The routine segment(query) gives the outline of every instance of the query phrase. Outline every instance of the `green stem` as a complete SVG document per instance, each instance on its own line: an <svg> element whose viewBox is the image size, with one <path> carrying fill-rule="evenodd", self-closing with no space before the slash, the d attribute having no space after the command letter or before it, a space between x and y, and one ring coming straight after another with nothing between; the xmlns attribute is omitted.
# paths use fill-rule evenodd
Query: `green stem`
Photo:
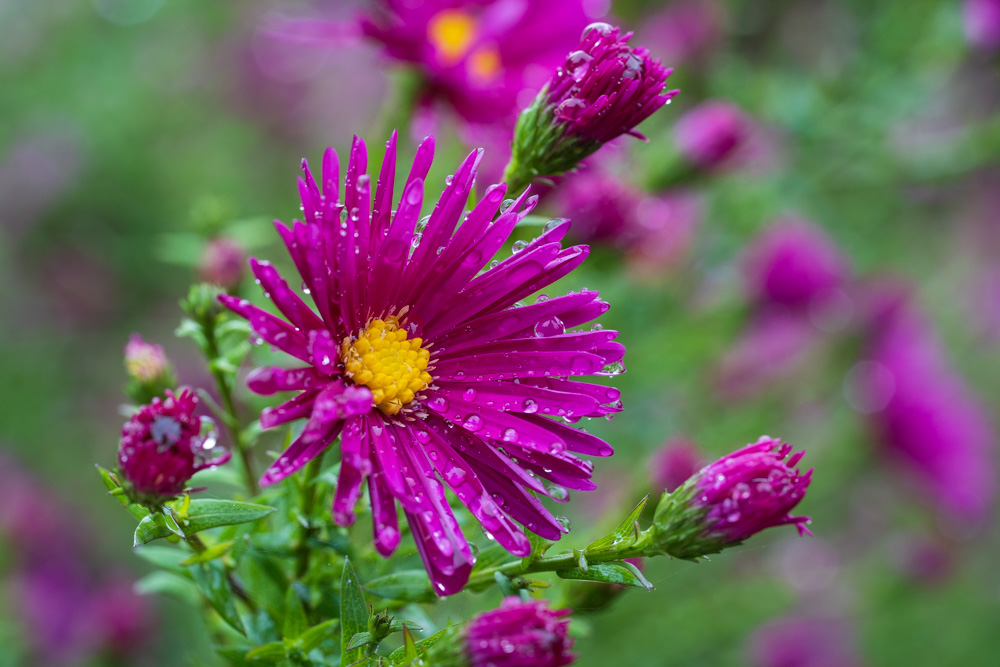
<svg viewBox="0 0 1000 667"><path fill-rule="evenodd" d="M248 445L244 438L229 379L226 374L215 366L215 360L220 357L219 345L215 333L215 322L211 320L202 323L206 343L205 352L208 357L225 412L222 416L238 454L243 471L244 481L251 497L256 496L260 493L256 475L254 471Z"/></svg>
<svg viewBox="0 0 1000 667"><path fill-rule="evenodd" d="M316 528L313 524L312 515L316 499L316 486L314 482L321 470L325 451L323 450L307 465L305 475L302 481L300 510L306 524L300 527L299 534L294 547L296 554L296 579L300 579L308 572L310 555L309 541L316 532Z"/></svg>

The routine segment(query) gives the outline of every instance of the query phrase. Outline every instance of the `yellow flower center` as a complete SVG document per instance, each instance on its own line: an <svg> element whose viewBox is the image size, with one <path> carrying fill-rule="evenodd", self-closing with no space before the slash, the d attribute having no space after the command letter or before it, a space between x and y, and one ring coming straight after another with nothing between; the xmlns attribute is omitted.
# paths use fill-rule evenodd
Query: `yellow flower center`
<svg viewBox="0 0 1000 667"><path fill-rule="evenodd" d="M474 18L467 13L456 9L448 9L439 13L432 18L428 26L428 36L446 64L453 64L465 55L474 38L476 26Z"/></svg>
<svg viewBox="0 0 1000 667"><path fill-rule="evenodd" d="M500 70L500 56L495 46L485 46L478 49L470 55L468 60L470 72L479 79L484 81L492 79Z"/></svg>
<svg viewBox="0 0 1000 667"><path fill-rule="evenodd" d="M374 403L384 414L395 415L407 404L414 399L415 394L428 386L433 381L427 370L430 354L422 345L422 338L408 338L405 330L399 329L396 317L372 320L356 339L344 338L341 350L346 375L356 384L367 386L372 392Z"/></svg>

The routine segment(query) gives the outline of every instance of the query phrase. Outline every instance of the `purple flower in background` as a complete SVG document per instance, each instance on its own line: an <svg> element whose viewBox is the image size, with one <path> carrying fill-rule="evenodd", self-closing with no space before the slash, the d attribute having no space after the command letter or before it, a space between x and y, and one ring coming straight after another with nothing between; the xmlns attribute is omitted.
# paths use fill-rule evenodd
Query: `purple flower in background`
<svg viewBox="0 0 1000 667"><path fill-rule="evenodd" d="M771 225L753 240L747 250L743 270L747 291L752 299L765 304L774 304L794 308L817 306L830 297L846 283L849 272L847 259L819 227L809 222L793 218L786 218Z"/></svg>
<svg viewBox="0 0 1000 667"><path fill-rule="evenodd" d="M554 611L547 608L545 602L538 600L523 601L515 597L507 597L498 609L482 613L470 622L466 632L465 643L469 667L562 667L573 663L576 657L571 651L574 640L567 635L569 623L569 610Z"/></svg>
<svg viewBox="0 0 1000 667"><path fill-rule="evenodd" d="M963 25L966 38L971 45L986 50L995 50L1000 49L1000 0L965 0L963 4Z"/></svg>
<svg viewBox="0 0 1000 667"><path fill-rule="evenodd" d="M628 45L633 33L620 34L620 29L605 23L594 23L585 29L578 49L567 56L564 66L558 68L542 93L548 105L553 105L555 117L569 135L603 144L626 133L643 138L634 128L668 102L678 91L664 92L665 81L672 71L650 56L645 47L632 48Z"/></svg>
<svg viewBox="0 0 1000 667"><path fill-rule="evenodd" d="M653 482L657 488L671 492L679 487L698 470L702 456L694 442L680 438L670 440L658 450L654 454L650 461L650 469Z"/></svg>
<svg viewBox="0 0 1000 667"><path fill-rule="evenodd" d="M198 402L197 395L186 389L176 395L173 391L167 389L165 399L154 398L150 404L143 406L123 427L118 459L119 469L127 492L134 501L146 504L159 504L182 493L191 477L198 471L211 466L224 464L231 457L228 452L210 460L216 438L211 434L203 436L203 421L194 414Z"/></svg>
<svg viewBox="0 0 1000 667"><path fill-rule="evenodd" d="M643 20L643 25L636 30L643 42L667 61L677 63L688 61L702 56L716 45L722 36L723 10L714 0L678 0L670 3L666 8Z"/></svg>
<svg viewBox="0 0 1000 667"><path fill-rule="evenodd" d="M855 647L850 626L843 620L797 617L775 620L759 628L751 638L749 647L750 664L756 667L857 667L862 664Z"/></svg>
<svg viewBox="0 0 1000 667"><path fill-rule="evenodd" d="M88 611L86 615L94 625L93 634L101 639L103 647L118 656L126 656L136 654L150 643L155 635L156 624L154 611L148 597L136 593L133 588L134 582L129 579L119 577L102 583L99 588L91 593L92 599L87 607Z"/></svg>
<svg viewBox="0 0 1000 667"><path fill-rule="evenodd" d="M630 273L639 280L658 279L678 266L689 253L693 245L704 208L702 198L691 192L675 190L657 195L644 197L638 202L635 223L630 238L628 253Z"/></svg>
<svg viewBox="0 0 1000 667"><path fill-rule="evenodd" d="M34 654L33 664L59 666L82 665L93 652L97 640L90 631L88 614L80 611L90 609L91 584L89 576L73 558L43 558L37 562L31 563L11 577L12 592L17 615L23 624L27 640Z"/></svg>
<svg viewBox="0 0 1000 667"><path fill-rule="evenodd" d="M571 236L584 242L609 242L620 247L627 246L635 223L637 205L643 195L607 171L595 169L586 169L568 177L556 193L556 209L567 212L572 221Z"/></svg>
<svg viewBox="0 0 1000 667"><path fill-rule="evenodd" d="M242 279L247 255L246 251L241 244L232 239L221 237L210 240L206 246L198 267L198 275L201 280L221 287L226 290L233 290L238 287Z"/></svg>
<svg viewBox="0 0 1000 667"><path fill-rule="evenodd" d="M805 452L790 455L791 446L769 436L762 436L759 440L705 467L674 492L665 495L656 511L655 522L666 552L677 558L692 558L716 552L739 543L767 528L788 524L795 525L801 534L808 534L809 517L796 517L789 514L803 498L810 482L812 469L803 474L795 467Z"/></svg>
<svg viewBox="0 0 1000 667"><path fill-rule="evenodd" d="M580 31L593 17L584 0L426 0L422 2L403 0L381 0L359 21L363 34L379 43L390 58L417 66L424 79L423 101L443 100L467 121L486 124L508 120L512 123L519 107L518 96L526 92L529 96L543 83L545 72L556 65L573 46Z"/></svg>
<svg viewBox="0 0 1000 667"><path fill-rule="evenodd" d="M674 127L674 137L676 145L687 161L702 169L717 169L730 162L747 140L750 132L749 121L741 110L733 104L713 99L693 108L680 118Z"/></svg>
<svg viewBox="0 0 1000 667"><path fill-rule="evenodd" d="M565 530L533 494L565 499L565 489L590 490L592 465L569 452L606 457L614 450L602 440L548 417L580 418L609 415L620 410L619 391L569 378L591 374L617 375L624 350L612 330L568 332L607 311L596 291L584 290L522 306L518 302L573 271L588 255L587 246L561 247L569 223L551 224L535 241L515 243L514 254L492 265L490 261L537 200L524 195L501 211L506 187L493 185L467 215L464 211L481 155L474 151L450 178L431 215L420 220L425 180L432 161L434 142L430 137L420 145L395 210L396 134L389 142L372 198L365 143L355 138L342 191L337 154L329 148L324 156L320 188L307 166L299 185L306 221L277 226L316 310L307 305L267 262L251 260L252 271L287 322L241 299L223 295L220 301L249 321L256 335L306 364L295 368L264 367L253 372L247 382L254 392L299 391L298 396L260 415L265 428L308 417L303 432L262 476L261 485L273 484L296 471L341 437L341 471L332 506L337 524L351 525L362 484L367 477L372 509L375 547L386 557L398 546L397 501L402 507L436 591L444 596L459 591L467 581L474 558L453 516L438 474L496 541L519 557L530 553L530 542L515 520L545 539L558 539ZM545 487L542 477L564 488Z"/></svg>
<svg viewBox="0 0 1000 667"><path fill-rule="evenodd" d="M964 380L951 369L945 360L942 347L927 322L911 305L904 302L882 312L875 326L857 394L868 398L855 406L869 413L888 452L906 463L920 485L926 488L926 494L948 518L975 523L984 519L995 497L996 487L994 450L997 438L989 413L970 391Z"/></svg>

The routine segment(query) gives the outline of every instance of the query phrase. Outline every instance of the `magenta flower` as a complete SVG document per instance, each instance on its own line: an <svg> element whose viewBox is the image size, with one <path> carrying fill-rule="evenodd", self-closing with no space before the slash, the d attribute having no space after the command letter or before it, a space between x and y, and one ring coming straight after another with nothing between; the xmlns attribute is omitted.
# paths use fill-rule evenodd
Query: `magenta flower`
<svg viewBox="0 0 1000 667"><path fill-rule="evenodd" d="M151 403L142 407L123 427L118 459L120 472L126 491L134 501L144 504L157 505L182 493L191 477L199 470L228 461L231 455L227 452L213 459L208 458L213 452L215 437L211 434L203 435L203 421L194 414L198 401L197 396L185 388L178 395L167 389L165 399L154 398Z"/></svg>
<svg viewBox="0 0 1000 667"><path fill-rule="evenodd" d="M680 438L673 438L654 453L650 461L649 467L654 485L658 488L670 492L678 488L699 469L699 463L702 457L697 447L693 442Z"/></svg>
<svg viewBox="0 0 1000 667"><path fill-rule="evenodd" d="M146 383L154 382L165 375L170 373L170 366L162 346L145 341L139 334L133 332L124 348L124 363L129 377L139 382Z"/></svg>
<svg viewBox="0 0 1000 667"><path fill-rule="evenodd" d="M786 218L772 224L753 240L747 250L743 270L747 290L751 298L760 302L795 308L818 306L846 284L849 273L848 261L828 236L817 226L807 221L794 218Z"/></svg>
<svg viewBox="0 0 1000 667"><path fill-rule="evenodd" d="M485 124L514 120L518 107L518 96L527 91L529 95L543 82L537 76L555 66L573 46L580 31L593 17L589 16L583 0L426 0L422 2L403 0L380 0L360 22L362 33L381 44L385 54L396 60L416 65L424 80L423 101L443 100L467 121Z"/></svg>
<svg viewBox="0 0 1000 667"><path fill-rule="evenodd" d="M675 143L682 154L690 163L702 169L716 169L726 164L746 142L750 132L749 121L739 108L728 102L713 100L701 104L689 111L679 119L674 128Z"/></svg>
<svg viewBox="0 0 1000 667"><path fill-rule="evenodd" d="M855 645L852 627L842 619L807 617L789 617L773 621L759 628L751 638L749 647L750 663L754 667L858 667L863 664Z"/></svg>
<svg viewBox="0 0 1000 667"><path fill-rule="evenodd" d="M556 192L557 208L568 212L572 218L571 236L585 242L607 242L622 248L629 244L636 221L637 206L642 197L640 193L610 173L597 169L586 169L570 176Z"/></svg>
<svg viewBox="0 0 1000 667"><path fill-rule="evenodd" d="M963 4L963 27L967 41L973 46L981 49L994 51L1000 49L1000 0L965 0Z"/></svg>
<svg viewBox="0 0 1000 667"><path fill-rule="evenodd" d="M803 474L795 467L805 452L800 452L790 456L791 446L769 436L762 436L758 441L722 458L702 469L675 492L665 495L656 511L655 524L665 551L676 558L692 558L720 551L724 548L738 544L764 529L787 524L795 525L801 534L808 534L809 517L796 517L789 514L803 498L810 482L812 469Z"/></svg>
<svg viewBox="0 0 1000 667"><path fill-rule="evenodd" d="M299 469L341 436L341 470L332 506L337 524L351 525L363 481L368 478L376 550L388 557L399 543L396 503L401 504L436 591L444 596L461 590L468 578L474 557L450 510L439 475L495 540L516 555L528 555L531 544L515 520L542 537L557 540L564 529L533 494L565 499L565 489L590 490L592 465L569 452L608 457L613 448L594 436L551 419L609 415L620 410L618 390L570 379L577 375L618 373L625 347L614 341L618 332L601 330L568 331L596 318L608 308L595 291L584 290L522 306L518 302L571 272L589 254L586 246L562 248L560 241L570 225L564 222L549 226L535 241L516 243L514 255L490 264L516 225L537 203L526 194L504 206L505 186L493 185L467 215L464 211L481 153L473 152L450 178L431 215L418 222L435 141L430 137L420 145L397 206L393 208L396 136L390 139L372 200L365 143L355 138L343 190L339 189L338 158L331 148L323 155L322 190L307 167L299 186L306 221L277 226L316 309L308 307L267 262L251 260L252 271L287 322L241 299L222 295L221 302L249 321L256 335L306 364L292 369L269 367L254 370L247 382L254 392L300 391L296 397L260 415L265 428L308 417L304 431L263 475L261 485L273 484ZM564 488L545 487L542 477Z"/></svg>
<svg viewBox="0 0 1000 667"><path fill-rule="evenodd" d="M570 652L573 644L573 639L567 636L569 610L554 611L547 608L544 602L538 600L524 601L515 597L507 597L498 609L480 614L469 623L465 639L469 667L562 667L574 663L575 655Z"/></svg>
<svg viewBox="0 0 1000 667"><path fill-rule="evenodd" d="M665 59L675 63L685 62L705 55L719 42L723 35L724 13L722 7L713 0L676 0L671 2L662 10L643 20L643 24L638 29L638 34L646 44Z"/></svg>
<svg viewBox="0 0 1000 667"><path fill-rule="evenodd" d="M964 380L949 367L940 344L927 322L911 305L904 303L883 311L874 331L868 354L868 364L859 391L865 396L879 398L865 403L883 444L890 455L904 462L926 496L949 518L977 522L985 518L995 498L996 486L994 450L996 443L996 434L988 411L971 392Z"/></svg>
<svg viewBox="0 0 1000 667"><path fill-rule="evenodd" d="M679 90L664 92L665 82L672 70L665 67L642 47L633 48L628 45L633 33L620 34L620 29L605 23L594 23L585 28L578 48L570 54L518 120L506 177L509 183L524 184L539 176L556 176L572 170L580 161L597 150L604 144L624 134L644 138L634 128L667 103Z"/></svg>
<svg viewBox="0 0 1000 667"><path fill-rule="evenodd" d="M243 276L247 254L243 246L233 239L219 237L208 242L203 253L198 269L198 275L201 280L228 290L233 290L239 286Z"/></svg>

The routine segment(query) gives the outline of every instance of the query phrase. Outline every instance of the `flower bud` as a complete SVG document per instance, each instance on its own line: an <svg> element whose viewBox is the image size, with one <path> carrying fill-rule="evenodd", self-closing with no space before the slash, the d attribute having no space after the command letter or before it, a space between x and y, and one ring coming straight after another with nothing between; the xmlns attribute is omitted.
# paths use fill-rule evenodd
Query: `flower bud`
<svg viewBox="0 0 1000 667"><path fill-rule="evenodd" d="M211 430L203 434L204 427L211 424L210 420L202 420L194 414L198 399L189 389L183 389L178 396L168 389L164 399L154 398L150 404L144 406L123 426L119 455L119 469L127 493L133 502L150 506L158 506L182 493L187 483L196 472L210 466L223 464L231 457L228 452L209 460L216 442L214 434Z"/></svg>
<svg viewBox="0 0 1000 667"><path fill-rule="evenodd" d="M140 403L147 402L156 396L162 396L165 390L173 387L176 381L172 368L162 346L145 341L139 334L135 333L130 338L124 349L124 362L130 382L126 390L130 397Z"/></svg>
<svg viewBox="0 0 1000 667"><path fill-rule="evenodd" d="M666 79L672 71L650 57L645 47L632 48L627 44L633 33L620 34L620 30L605 23L593 23L585 29L578 49L573 51L517 121L511 156L504 178L513 193L518 191L537 176L558 176L574 168L579 161L598 150L603 144L624 134L642 137L633 129L670 100L678 91L663 92Z"/></svg>
<svg viewBox="0 0 1000 667"><path fill-rule="evenodd" d="M426 664L441 667L560 667L572 664L576 656L570 652L574 641L567 635L569 610L550 610L544 601L536 600L524 601L516 597L505 598L499 608L479 614L464 628L456 630L455 641L441 641L433 645L427 655Z"/></svg>
<svg viewBox="0 0 1000 667"><path fill-rule="evenodd" d="M805 452L800 452L788 457L792 447L776 439L763 435L759 440L705 467L674 492L664 494L657 508L654 519L654 540L666 553L677 558L691 559L718 552L725 548L736 545L766 528L793 523L801 534L808 534L809 517L793 517L789 513L802 499L811 480L812 469L802 475L795 466Z"/></svg>
<svg viewBox="0 0 1000 667"><path fill-rule="evenodd" d="M198 273L200 280L220 287L228 291L232 291L238 287L242 279L247 261L247 254L242 245L232 239L221 237L210 240L205 249L198 268Z"/></svg>
<svg viewBox="0 0 1000 667"><path fill-rule="evenodd" d="M686 160L698 168L709 170L721 167L744 145L749 133L749 124L741 110L732 104L721 101L708 101L692 109L679 119L674 129L675 143Z"/></svg>

